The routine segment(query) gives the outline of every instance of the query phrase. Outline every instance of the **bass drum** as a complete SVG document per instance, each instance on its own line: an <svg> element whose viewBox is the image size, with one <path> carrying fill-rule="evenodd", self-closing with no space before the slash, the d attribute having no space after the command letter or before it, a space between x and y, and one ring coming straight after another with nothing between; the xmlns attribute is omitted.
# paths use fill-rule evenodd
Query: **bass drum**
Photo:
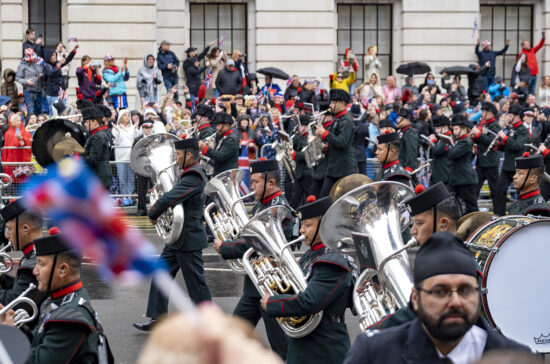
<svg viewBox="0 0 550 364"><path fill-rule="evenodd" d="M550 234L550 219L537 219L521 216L512 216L495 220L481 227L479 237L493 230L496 238L486 259L483 263L482 304L486 316L493 326L508 337L530 347L540 353L550 353L550 315L548 315L548 302L550 302L550 286L546 281L550 275L550 265L548 261L550 254L550 245L547 239Z"/></svg>

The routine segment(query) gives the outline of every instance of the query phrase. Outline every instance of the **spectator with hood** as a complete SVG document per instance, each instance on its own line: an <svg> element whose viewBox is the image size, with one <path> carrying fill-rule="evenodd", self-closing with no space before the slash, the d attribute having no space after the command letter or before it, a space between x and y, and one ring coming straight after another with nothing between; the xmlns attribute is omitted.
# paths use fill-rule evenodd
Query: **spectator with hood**
<svg viewBox="0 0 550 364"><path fill-rule="evenodd" d="M133 124L131 120L131 113L127 110L121 110L118 117L116 124L113 124L112 133L114 140L114 147L115 159L120 188L120 194L125 195L131 195L134 190L134 183L135 177L133 171L129 165L131 149L133 145L135 138L137 138L139 133L139 124ZM131 197L125 196L122 201L124 206L129 206L133 204Z"/></svg>
<svg viewBox="0 0 550 364"><path fill-rule="evenodd" d="M53 110L52 106L55 101L60 98L63 92L63 88L65 81L61 69L71 62L75 55L78 48L78 43L72 51L71 51L66 59L62 58L58 60L57 55L57 51L49 49L45 51L45 63L44 67L45 83L45 92L48 104L48 115L58 114Z"/></svg>
<svg viewBox="0 0 550 364"><path fill-rule="evenodd" d="M115 58L110 54L105 54L104 61L103 78L109 85L109 96L108 98L116 110L125 109L128 107L125 81L128 81L130 77L130 73L127 64L127 58L124 58L123 65L119 67L115 65Z"/></svg>
<svg viewBox="0 0 550 364"><path fill-rule="evenodd" d="M178 85L178 69L180 64L179 60L173 51L170 50L170 44L167 40L163 40L158 50L157 59L157 66L162 72L165 87L167 92L170 92L174 85ZM178 94L176 91L173 96L173 97L177 102L178 98Z"/></svg>
<svg viewBox="0 0 550 364"><path fill-rule="evenodd" d="M8 128L4 135L4 147L11 147L22 148L20 149L4 149L2 152L2 162L31 162L32 153L31 148L23 149L23 147L31 147L31 135L25 128L21 121L21 115L18 113L11 113L8 118ZM23 168L29 166L4 166L4 173L6 173L12 177L14 185L22 183L27 176L28 169L26 170Z"/></svg>
<svg viewBox="0 0 550 364"><path fill-rule="evenodd" d="M158 102L158 87L163 81L163 77L161 71L154 65L155 61L153 54L148 54L144 57L143 66L139 69L136 80L138 91L142 104L146 101L156 103Z"/></svg>
<svg viewBox="0 0 550 364"><path fill-rule="evenodd" d="M213 41L197 56L196 52L197 48L193 47L188 47L186 51L187 57L183 64L183 69L185 73L188 88L189 88L191 107L194 108L195 104L195 99L197 98L200 86L201 86L201 74L206 68L210 66L210 62L206 61L204 66L200 66L200 61L205 57L209 50L215 43L217 42Z"/></svg>
<svg viewBox="0 0 550 364"><path fill-rule="evenodd" d="M15 81L16 72L12 68L8 68L4 70L3 77L3 82L0 87L0 94L5 96L9 96L12 100L16 100L18 95L17 88Z"/></svg>

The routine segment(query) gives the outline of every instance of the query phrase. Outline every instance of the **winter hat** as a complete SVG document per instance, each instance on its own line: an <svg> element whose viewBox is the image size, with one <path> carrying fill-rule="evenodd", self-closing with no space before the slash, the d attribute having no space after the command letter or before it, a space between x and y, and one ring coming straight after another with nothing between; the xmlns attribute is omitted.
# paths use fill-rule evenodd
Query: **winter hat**
<svg viewBox="0 0 550 364"><path fill-rule="evenodd" d="M109 53L108 53L104 56L104 60L106 61L110 60L114 60L115 59L113 55Z"/></svg>
<svg viewBox="0 0 550 364"><path fill-rule="evenodd" d="M491 43L489 40L484 40L481 44L482 48L484 49L492 44Z"/></svg>

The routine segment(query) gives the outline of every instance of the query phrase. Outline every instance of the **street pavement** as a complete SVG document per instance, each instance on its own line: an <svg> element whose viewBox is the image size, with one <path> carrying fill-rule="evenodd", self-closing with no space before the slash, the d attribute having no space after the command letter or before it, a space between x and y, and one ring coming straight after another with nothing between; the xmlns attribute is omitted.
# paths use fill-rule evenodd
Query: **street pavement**
<svg viewBox="0 0 550 364"><path fill-rule="evenodd" d="M92 300L92 304L98 312L100 317L117 363L135 363L146 341L148 334L135 329L132 325L133 322L144 320L143 315L146 309L150 280L130 287L119 284L107 285L99 280L95 274L93 265L87 264L83 270L83 280ZM224 312L232 313L242 292L243 277L233 272L225 261L221 259L210 245L203 253L205 264L206 278L212 294L213 300ZM128 221L129 225L142 230L145 234L155 245L160 253L162 247L153 226L149 224L146 217L129 216ZM346 316L346 321L352 342L359 333L358 321L348 309ZM257 333L263 342L268 346L263 323L261 320L256 329ZM186 289L180 272L176 279L177 284ZM302 245L302 251L306 250Z"/></svg>

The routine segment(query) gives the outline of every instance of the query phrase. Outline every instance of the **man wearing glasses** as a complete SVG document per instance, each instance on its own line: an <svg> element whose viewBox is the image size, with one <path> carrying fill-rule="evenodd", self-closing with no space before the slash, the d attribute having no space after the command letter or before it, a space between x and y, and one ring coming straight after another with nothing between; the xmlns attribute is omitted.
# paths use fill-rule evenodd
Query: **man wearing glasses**
<svg viewBox="0 0 550 364"><path fill-rule="evenodd" d="M437 232L429 238L417 253L413 274L414 284L411 297L413 307L418 317L412 321L396 327L379 332L368 332L357 337L346 358L344 364L363 363L443 363L464 364L476 362L487 352L497 349L505 349L525 351L530 350L516 342L506 338L492 328L480 314L481 307L476 265L472 255L459 238L447 232Z"/></svg>

